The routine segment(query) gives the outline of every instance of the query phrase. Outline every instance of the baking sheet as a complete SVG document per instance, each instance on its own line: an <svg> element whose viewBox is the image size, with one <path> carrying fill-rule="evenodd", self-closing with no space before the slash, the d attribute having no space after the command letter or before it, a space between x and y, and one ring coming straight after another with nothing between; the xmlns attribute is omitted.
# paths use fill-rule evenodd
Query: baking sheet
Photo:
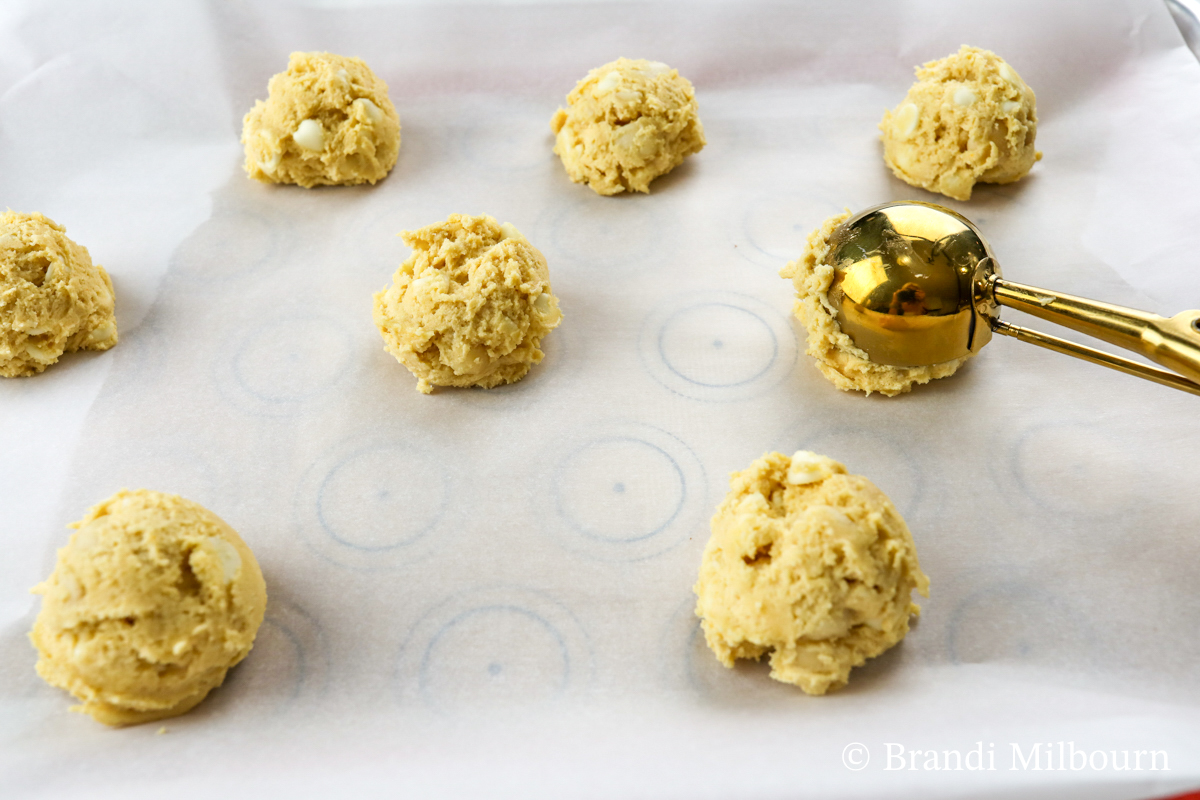
<svg viewBox="0 0 1200 800"><path fill-rule="evenodd" d="M1200 71L1160 2L1079 4L1005 3L422 5L318 8L260 3L10 3L0 9L0 205L54 217L112 273L122 342L108 354L71 356L41 377L0 384L0 642L0 777L5 797L272 795L603 797L1151 797L1200 785L1197 486L1197 398L999 338L959 375L893 399L838 393L816 373L790 320L791 289L776 273L827 215L899 197L938 201L968 214L989 236L1008 278L1167 313L1200 305L1196 187L1200 181ZM123 485L176 492L207 505L235 526L260 557L271 599L255 651L198 710L167 723L113 732L66 710L70 699L38 680L25 636L38 607L26 590L49 572L70 520ZM698 634L690 588L727 475L766 451L802 448L833 455L887 490L911 526L933 593L905 643L856 671L848 688L820 699L768 680L765 665L719 666ZM385 353L370 318L371 298L408 252L393 234L459 213L487 213L516 225L545 253L566 320L546 341L547 359L511 388L418 395L414 379ZM1018 185L979 188L969 204L928 195L894 180L882 164L874 125L912 81L912 67L966 43L1001 52L1038 92L1042 162ZM388 83L404 129L399 164L377 187L305 190L252 184L241 172L240 119L294 49L361 55ZM550 116L579 76L620 55L667 61L695 83L709 146L643 196L603 198L569 182L551 151ZM1057 757L1060 741L1080 751L1166 751L1169 770L1074 769ZM980 742L996 770L936 771L908 751L971 751ZM1040 744L1042 769L1013 768L1013 745L1026 757Z"/></svg>

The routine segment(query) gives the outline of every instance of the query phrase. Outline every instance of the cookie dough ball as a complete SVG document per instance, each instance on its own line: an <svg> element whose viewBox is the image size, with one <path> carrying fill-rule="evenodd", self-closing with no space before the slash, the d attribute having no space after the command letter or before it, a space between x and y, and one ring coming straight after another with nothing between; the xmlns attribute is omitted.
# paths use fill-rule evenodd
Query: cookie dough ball
<svg viewBox="0 0 1200 800"><path fill-rule="evenodd" d="M911 533L887 496L865 477L847 474L842 463L802 450L791 457L772 451L731 477L731 489L714 516L695 591L707 643L722 663L731 668L736 660L770 654L771 676L817 696L847 683L851 669L902 641L919 607L910 600L913 589L928 597L928 579L920 569Z"/></svg>
<svg viewBox="0 0 1200 800"><path fill-rule="evenodd" d="M297 184L307 188L322 184L373 184L386 176L396 162L400 145L400 125L398 115L388 96L387 85L360 59L327 53L291 53L287 71L270 78L267 102L258 101L244 119L242 139L246 154L245 169L251 178L264 182Z"/></svg>
<svg viewBox="0 0 1200 800"><path fill-rule="evenodd" d="M182 714L197 705L250 650L266 609L265 583L253 554L236 532L209 510L178 496L146 490L122 491L92 508L73 527L78 529L58 554L53 575L32 590L44 597L30 637L40 654L36 670L50 684L68 690L83 703L81 710L108 725L130 725Z"/></svg>
<svg viewBox="0 0 1200 800"><path fill-rule="evenodd" d="M56 362L63 353L81 350L107 350L118 342L114 312L113 284L103 267L93 264L87 250L67 237L64 228L39 213L25 214L8 211L0 216L0 377L30 376L41 372Z"/></svg>
<svg viewBox="0 0 1200 800"><path fill-rule="evenodd" d="M898 178L908 183L959 200L969 200L975 183L1010 183L1022 178L1043 155L1034 149L1037 126L1036 99L1033 91L1007 62L992 52L963 45L956 54L926 64L915 72L918 78L899 107L885 113L881 125L885 161Z"/></svg>
<svg viewBox="0 0 1200 800"><path fill-rule="evenodd" d="M394 272L392 285L374 295L374 319L388 351L418 378L418 391L430 393L434 385L490 388L520 380L543 357L540 340L561 322L562 316L551 290L546 259L512 224L500 224L490 216L452 215L443 223L400 233L414 253Z"/></svg>
<svg viewBox="0 0 1200 800"><path fill-rule="evenodd" d="M892 396L910 391L913 386L951 375L971 356L929 366L901 367L874 363L841 329L828 296L835 277L834 267L825 263L830 247L830 239L837 227L852 215L847 212L828 219L809 236L806 249L801 259L787 264L780 272L781 276L792 281L797 294L793 312L808 330L806 353L816 359L816 365L826 378L843 391L855 390Z"/></svg>
<svg viewBox="0 0 1200 800"><path fill-rule="evenodd" d="M550 124L556 138L554 153L559 155L571 181L587 184L600 195L612 195L625 191L649 192L649 182L679 165L685 157L701 150L706 143L692 85L675 70L660 62L622 58L590 71L567 96L568 108L557 110Z"/></svg>

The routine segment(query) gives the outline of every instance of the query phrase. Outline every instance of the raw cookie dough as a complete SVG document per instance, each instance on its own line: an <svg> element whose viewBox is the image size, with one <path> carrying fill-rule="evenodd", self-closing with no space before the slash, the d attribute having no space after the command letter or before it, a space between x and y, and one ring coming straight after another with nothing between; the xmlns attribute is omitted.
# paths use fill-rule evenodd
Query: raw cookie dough
<svg viewBox="0 0 1200 800"><path fill-rule="evenodd" d="M731 477L731 489L711 521L711 534L694 591L707 643L720 661L730 668L738 658L757 659L770 652L771 677L817 695L846 684L851 670L900 642L908 631L909 619L921 610L910 598L914 588L927 598L929 581L920 568L909 528L884 493L863 476L847 475L843 464L808 451L799 451L790 458L778 452L768 453Z"/></svg>
<svg viewBox="0 0 1200 800"><path fill-rule="evenodd" d="M63 353L81 350L107 350L118 342L114 312L113 284L103 267L93 264L87 249L67 238L64 228L39 213L25 214L8 211L0 216L0 377L33 376L55 363Z"/></svg>
<svg viewBox="0 0 1200 800"><path fill-rule="evenodd" d="M1037 123L1035 94L1008 63L992 52L964 45L953 55L926 64L915 72L918 78L896 110L885 112L881 125L885 161L898 178L908 183L959 200L969 200L975 183L1011 183L1026 175L1042 154L1034 149Z"/></svg>
<svg viewBox="0 0 1200 800"><path fill-rule="evenodd" d="M292 52L287 71L271 77L267 102L258 101L244 119L242 138L246 154L245 168L250 177L263 182L292 183L308 188L320 184L373 184L386 176L396 162L400 145L400 125L398 115L388 96L387 85L360 59L332 54Z"/></svg>
<svg viewBox="0 0 1200 800"><path fill-rule="evenodd" d="M546 259L512 224L500 224L491 217L453 214L444 222L400 234L414 252L395 272L392 285L374 295L374 319L388 351L418 378L418 391L431 393L433 385L488 388L520 380L543 356L539 341L561 322L562 316L551 290Z"/></svg>
<svg viewBox="0 0 1200 800"><path fill-rule="evenodd" d="M44 598L30 637L40 654L36 670L50 684L68 690L84 704L79 709L107 725L131 725L177 715L190 710L224 680L227 670L247 656L264 615L266 600L264 581L253 553L230 526L200 505L180 497L147 490L121 491L87 511L65 548L59 549L53 574L32 590Z"/></svg>
<svg viewBox="0 0 1200 800"><path fill-rule="evenodd" d="M622 58L590 71L567 96L568 109L558 109L550 124L556 136L554 151L561 159L572 182L586 183L600 195L611 195L630 190L648 193L650 181L678 166L686 156L700 151L706 143L691 82L663 63Z"/></svg>
<svg viewBox="0 0 1200 800"><path fill-rule="evenodd" d="M852 215L848 212L827 219L819 229L810 234L802 259L788 263L779 273L792 281L798 294L793 313L808 329L807 353L815 358L818 369L838 388L844 391L858 390L892 396L910 391L913 385L952 375L970 356L930 366L902 367L874 363L842 330L835 317L836 311L830 306L828 294L835 276L834 267L824 262L829 249L829 240L835 229Z"/></svg>

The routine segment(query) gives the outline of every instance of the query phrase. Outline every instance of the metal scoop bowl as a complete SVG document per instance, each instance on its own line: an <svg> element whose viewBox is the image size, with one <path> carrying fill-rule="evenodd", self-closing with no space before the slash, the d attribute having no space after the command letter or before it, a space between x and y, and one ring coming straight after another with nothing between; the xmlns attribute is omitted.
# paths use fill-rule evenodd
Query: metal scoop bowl
<svg viewBox="0 0 1200 800"><path fill-rule="evenodd" d="M961 214L934 204L906 200L874 206L846 220L834 231L825 261L836 270L828 296L840 327L874 363L905 367L943 363L977 353L996 332L1195 394L1200 394L1200 310L1187 310L1170 318L1003 280L993 252L976 227ZM1169 369L1161 369L999 320L1000 305L1014 308L1143 355Z"/></svg>

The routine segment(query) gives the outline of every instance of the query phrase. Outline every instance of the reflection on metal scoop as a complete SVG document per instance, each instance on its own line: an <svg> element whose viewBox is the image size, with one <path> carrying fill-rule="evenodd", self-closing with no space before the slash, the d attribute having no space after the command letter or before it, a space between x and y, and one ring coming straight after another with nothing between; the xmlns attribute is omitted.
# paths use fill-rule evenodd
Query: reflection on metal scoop
<svg viewBox="0 0 1200 800"><path fill-rule="evenodd" d="M826 262L835 268L835 279L828 296L842 330L876 363L895 366L921 366L949 362L978 352L996 332L1200 395L1200 310L1186 311L1170 318L1006 281L986 241L970 221L951 210L933 204L911 201L882 204L855 215L834 230ZM1009 306L1144 355L1175 372L1160 369L1000 321L999 306Z"/></svg>

